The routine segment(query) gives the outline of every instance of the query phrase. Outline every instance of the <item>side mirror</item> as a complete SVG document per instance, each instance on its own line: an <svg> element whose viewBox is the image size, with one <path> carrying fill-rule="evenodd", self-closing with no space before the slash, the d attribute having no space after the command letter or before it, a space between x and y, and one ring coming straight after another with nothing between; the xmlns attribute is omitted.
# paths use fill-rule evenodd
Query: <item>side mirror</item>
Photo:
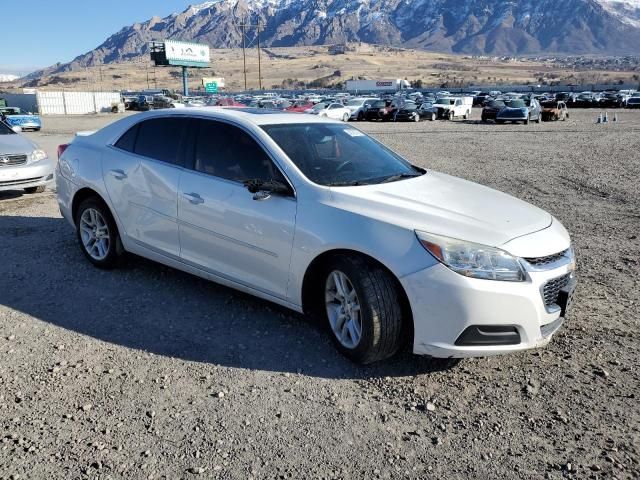
<svg viewBox="0 0 640 480"><path fill-rule="evenodd" d="M273 194L288 196L294 195L290 187L286 184L277 180L264 181L259 179L251 179L244 182L245 186L250 193L254 194L254 200L266 200Z"/></svg>
<svg viewBox="0 0 640 480"><path fill-rule="evenodd" d="M23 131L21 127L19 126L15 126L11 127L14 132L17 133L21 133Z"/></svg>

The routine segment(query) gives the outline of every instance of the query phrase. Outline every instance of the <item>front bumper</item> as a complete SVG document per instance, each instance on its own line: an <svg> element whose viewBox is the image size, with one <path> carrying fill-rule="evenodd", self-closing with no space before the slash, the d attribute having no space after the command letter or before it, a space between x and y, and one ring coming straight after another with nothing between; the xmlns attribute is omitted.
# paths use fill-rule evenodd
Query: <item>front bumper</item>
<svg viewBox="0 0 640 480"><path fill-rule="evenodd" d="M0 191L15 190L41 186L49 186L53 185L54 177L53 179L54 166L53 162L48 158L32 164L0 167Z"/></svg>
<svg viewBox="0 0 640 480"><path fill-rule="evenodd" d="M567 291L568 298L564 300L564 308L549 308L545 306L541 291L547 282L572 272L570 266L566 265L546 271L528 271L528 280L524 282L506 282L476 279L459 275L440 263L400 279L409 299L414 317L414 353L436 357L449 358L480 357L503 354L545 346L563 322L567 303L575 285L575 276ZM499 335L512 333L510 342L492 341L494 331L500 331ZM486 341L466 342L462 340L484 337Z"/></svg>

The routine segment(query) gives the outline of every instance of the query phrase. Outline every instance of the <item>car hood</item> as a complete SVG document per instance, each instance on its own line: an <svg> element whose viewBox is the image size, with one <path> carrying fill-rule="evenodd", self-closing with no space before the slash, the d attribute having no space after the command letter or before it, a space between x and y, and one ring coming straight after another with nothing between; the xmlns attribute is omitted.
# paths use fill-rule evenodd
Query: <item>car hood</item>
<svg viewBox="0 0 640 480"><path fill-rule="evenodd" d="M424 176L385 184L349 187L335 187L331 189L332 199L336 207L413 230L417 230L492 246L502 245L515 238L545 229L552 224L552 216L539 208L506 194L478 184L437 172L428 171Z"/></svg>
<svg viewBox="0 0 640 480"><path fill-rule="evenodd" d="M6 135L0 135L0 154L30 154L33 150L38 148L37 145L32 142L22 135L16 134L10 134Z"/></svg>

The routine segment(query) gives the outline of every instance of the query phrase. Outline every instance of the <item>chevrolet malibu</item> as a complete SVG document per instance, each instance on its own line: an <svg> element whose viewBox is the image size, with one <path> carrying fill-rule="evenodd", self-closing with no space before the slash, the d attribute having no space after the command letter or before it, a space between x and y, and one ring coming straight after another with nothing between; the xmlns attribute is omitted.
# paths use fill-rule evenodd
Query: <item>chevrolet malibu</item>
<svg viewBox="0 0 640 480"><path fill-rule="evenodd" d="M575 284L574 257L568 233L552 215L508 195L471 182L415 166L380 143L347 124L314 116L249 109L195 109L145 113L122 119L89 136L77 136L69 146L62 146L57 175L58 201L62 214L74 228L83 254L97 267L114 268L127 251L299 311L323 317L338 350L356 362L368 363L391 357L405 342L412 342L413 353L444 358L477 357L518 351L546 345L564 321Z"/></svg>

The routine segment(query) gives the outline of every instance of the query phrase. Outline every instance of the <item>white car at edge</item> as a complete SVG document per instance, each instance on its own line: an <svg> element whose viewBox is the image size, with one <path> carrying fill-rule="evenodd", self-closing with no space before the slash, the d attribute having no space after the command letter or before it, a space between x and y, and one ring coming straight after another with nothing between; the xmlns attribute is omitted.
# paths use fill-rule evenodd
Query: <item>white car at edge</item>
<svg viewBox="0 0 640 480"><path fill-rule="evenodd" d="M324 103L318 103L312 108L304 112L323 117L346 122L350 119L351 111L346 107L342 104L337 102L328 102Z"/></svg>
<svg viewBox="0 0 640 480"><path fill-rule="evenodd" d="M57 169L57 194L61 213L75 228L82 252L98 267L113 268L127 251L226 285L301 312L323 315L338 349L354 361L368 363L392 356L405 342L412 341L414 353L446 358L485 356L544 346L561 326L576 283L574 255L567 230L550 214L504 193L457 178L416 167L360 131L348 125L315 116L247 109L197 108L148 112L124 118L89 136L78 136L63 150Z"/></svg>

